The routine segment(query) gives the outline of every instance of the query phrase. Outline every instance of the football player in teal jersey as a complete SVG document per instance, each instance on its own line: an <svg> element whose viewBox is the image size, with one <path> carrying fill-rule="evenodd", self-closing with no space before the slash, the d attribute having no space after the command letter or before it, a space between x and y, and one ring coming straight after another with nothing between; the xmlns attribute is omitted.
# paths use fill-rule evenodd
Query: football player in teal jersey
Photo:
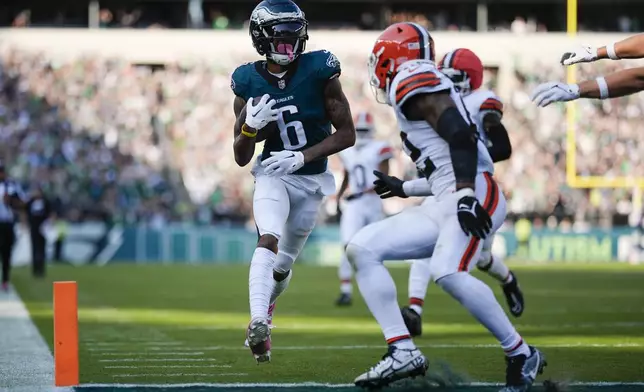
<svg viewBox="0 0 644 392"><path fill-rule="evenodd" d="M246 166L253 158L256 143L265 139L263 151L258 157L252 170L255 180L253 208L259 239L251 261L249 276L249 292L251 319L247 332L247 343L258 362L270 361L271 349L270 330L274 305L277 298L287 287L292 275L291 268L315 225L319 208L324 197L335 192L335 180L327 168L327 157L352 146L356 137L350 108L339 80L341 69L337 57L328 51L303 52L308 39L307 28L308 23L299 7L290 0L264 0L256 6L251 15L249 28L253 46L266 59L237 67L232 76L231 87L235 95L234 110L237 120L234 127L234 152L237 165Z"/></svg>

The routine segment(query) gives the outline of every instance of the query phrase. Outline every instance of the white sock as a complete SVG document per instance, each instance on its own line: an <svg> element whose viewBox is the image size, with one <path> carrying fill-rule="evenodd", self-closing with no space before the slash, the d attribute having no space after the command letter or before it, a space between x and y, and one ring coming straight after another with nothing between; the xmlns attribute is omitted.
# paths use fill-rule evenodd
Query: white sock
<svg viewBox="0 0 644 392"><path fill-rule="evenodd" d="M413 343L409 338L410 334L406 327L397 302L396 286L391 276L386 268L380 260L370 260L371 253L367 251L362 251L359 256L361 260L355 264L357 268L355 276L359 289L368 307L381 327L385 338L389 345L398 341L409 340L409 343L400 343L407 346L412 345L408 348L414 348Z"/></svg>
<svg viewBox="0 0 644 392"><path fill-rule="evenodd" d="M509 320L502 308L497 301L491 289L484 283L466 272L460 272L441 278L437 282L445 291L458 301L484 326L495 336L508 356L512 356L520 354L530 355L530 351L528 347Z"/></svg>
<svg viewBox="0 0 644 392"><path fill-rule="evenodd" d="M273 284L272 291L269 304L274 304L277 299L288 287L290 281L293 275L292 270L289 270L288 275L286 278L279 282L273 278Z"/></svg>
<svg viewBox="0 0 644 392"><path fill-rule="evenodd" d="M489 264L488 262L483 265L479 264L478 267L485 272L496 279L503 284L506 284L510 282L512 277L511 277L509 269L505 264L502 258L494 256L490 256Z"/></svg>
<svg viewBox="0 0 644 392"><path fill-rule="evenodd" d="M346 255L347 254L343 254L341 260L338 270L338 276L340 280L341 284L340 285L340 289L341 293L352 295L352 281L353 269Z"/></svg>
<svg viewBox="0 0 644 392"><path fill-rule="evenodd" d="M249 296L251 319L255 319L259 318L266 319L268 315L269 302L273 288L273 268L276 258L276 254L265 248L258 247L254 253L251 262L249 276Z"/></svg>
<svg viewBox="0 0 644 392"><path fill-rule="evenodd" d="M415 344L414 343L411 338L406 338L390 343L398 348L412 350L416 348Z"/></svg>
<svg viewBox="0 0 644 392"><path fill-rule="evenodd" d="M419 305L415 303L411 303L408 307L419 315L422 315L423 310L422 305ZM410 301L416 300L415 298L411 298Z"/></svg>
<svg viewBox="0 0 644 392"><path fill-rule="evenodd" d="M427 290L430 280L430 270L429 265L430 259L424 259L420 260L413 260L410 268L409 277L408 291L410 308L420 315L422 313L422 309Z"/></svg>

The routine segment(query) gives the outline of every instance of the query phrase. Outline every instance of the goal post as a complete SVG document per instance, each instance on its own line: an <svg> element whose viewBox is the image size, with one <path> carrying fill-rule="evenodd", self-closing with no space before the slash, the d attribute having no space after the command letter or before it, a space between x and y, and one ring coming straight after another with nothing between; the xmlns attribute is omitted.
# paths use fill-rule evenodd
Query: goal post
<svg viewBox="0 0 644 392"><path fill-rule="evenodd" d="M577 151L577 139L576 141L577 129L577 101L569 101L566 105L566 122L567 126L566 149L566 177L568 185L574 188L644 188L644 177L614 177L592 176L578 176L577 171L576 159ZM577 34L578 22L578 0L567 0L567 36L571 39L575 39ZM568 84L576 83L576 77L577 65L566 67Z"/></svg>

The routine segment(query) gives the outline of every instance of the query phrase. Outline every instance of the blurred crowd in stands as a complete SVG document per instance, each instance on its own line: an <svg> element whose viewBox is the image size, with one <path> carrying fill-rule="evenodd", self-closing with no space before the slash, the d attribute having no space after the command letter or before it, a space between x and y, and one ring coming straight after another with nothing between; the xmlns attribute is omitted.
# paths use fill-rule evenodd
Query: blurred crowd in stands
<svg viewBox="0 0 644 392"><path fill-rule="evenodd" d="M566 30L565 5L557 2L542 3L538 6L520 1L486 2L485 23L481 26L476 19L480 15L477 2L465 0L426 4L415 1L394 1L389 4L347 0L342 2L342 13L337 13L337 2L329 4L323 0L308 1L303 7L311 25L318 29L351 29L378 30L389 24L402 20L413 21L425 25L432 30L471 31L481 28L491 31L511 31L518 34ZM129 4L123 3L100 2L101 8L90 8L88 2L22 3L8 4L4 13L0 13L0 26L23 27L83 27L118 28L180 28L203 29L238 29L247 27L248 17L256 2L250 1L240 1L224 4L201 0L170 0L161 2L146 2L134 1ZM579 15L578 31L641 32L643 5L638 2L624 3L612 8L609 0L598 1L584 4Z"/></svg>
<svg viewBox="0 0 644 392"><path fill-rule="evenodd" d="M72 220L106 216L117 222L144 222L157 227L170 221L247 224L252 214L251 199L253 180L247 168L237 168L232 155L232 93L229 88L231 72L240 62L252 59L225 55L218 63L169 64L163 67L138 66L114 59L89 58L66 61L49 59L41 54L7 50L0 56L0 156L10 169L10 175L23 181L26 186L40 182L48 194L56 196L67 217ZM511 161L499 165L497 177L508 197L510 218L528 217L538 224L571 226L625 224L634 209L632 190L594 190L572 189L566 186L566 126L564 106L558 104L541 110L529 101L529 93L538 82L564 78L562 68L534 64L527 68L518 63L505 100L505 123L515 147ZM577 166L579 175L618 176L644 176L644 96L640 94L610 101L579 101L578 112ZM374 113L379 137L398 147L400 143L391 109L375 102L364 75L364 58L356 55L340 56L343 70L342 82L355 113L365 110ZM393 174L410 177L416 173L408 158L400 151L391 164ZM623 66L617 61L581 67L580 77L595 75ZM334 221L336 200L330 197L325 206L322 220ZM399 199L386 203L387 212L394 213L412 201ZM339 181L342 168L334 158L329 165ZM495 85L495 73L486 74L487 85Z"/></svg>

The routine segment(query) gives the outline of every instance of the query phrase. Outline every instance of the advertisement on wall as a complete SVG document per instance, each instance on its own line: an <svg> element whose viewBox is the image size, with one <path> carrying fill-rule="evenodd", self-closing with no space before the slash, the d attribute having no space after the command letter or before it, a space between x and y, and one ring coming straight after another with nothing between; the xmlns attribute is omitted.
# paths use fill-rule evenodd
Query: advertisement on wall
<svg viewBox="0 0 644 392"><path fill-rule="evenodd" d="M182 225L165 227L161 230L140 226L121 227L92 222L68 226L62 246L62 259L73 264L95 263L101 265L112 262L161 263L246 263L251 259L257 239L256 232L242 228L193 227ZM550 230L533 231L527 242L519 242L513 232L498 233L493 248L493 253L517 262L544 263L548 262L567 263L624 262L636 263L644 262L642 248L644 236L637 230L626 227L607 230L597 229L582 233L566 233ZM297 262L324 265L338 265L343 247L339 240L339 229L335 226L325 226L315 229ZM14 250L14 261L16 265L28 264L31 259L29 234L23 229L18 229L18 240ZM58 236L51 228L47 228L49 260L53 253L53 243Z"/></svg>

